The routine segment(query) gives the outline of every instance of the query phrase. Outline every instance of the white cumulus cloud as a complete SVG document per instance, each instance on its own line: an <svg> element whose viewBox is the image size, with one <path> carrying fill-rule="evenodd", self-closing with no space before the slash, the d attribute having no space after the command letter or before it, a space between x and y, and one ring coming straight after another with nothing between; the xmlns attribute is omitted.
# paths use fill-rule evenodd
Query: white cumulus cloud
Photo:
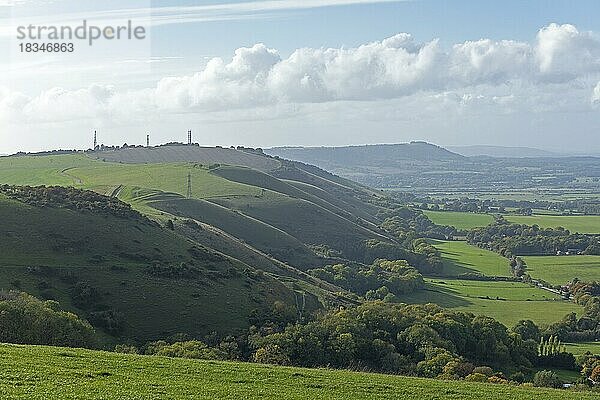
<svg viewBox="0 0 600 400"><path fill-rule="evenodd" d="M509 40L495 41L487 39L459 43L444 49L436 39L422 43L416 42L410 34L402 33L386 39L351 48L300 48L284 59L278 51L260 43L250 47L237 49L230 60L215 58L195 74L163 78L152 87L137 90L119 91L110 86L96 85L78 90L52 89L30 98L13 92L0 92L0 118L27 121L52 121L94 118L102 118L117 121L140 119L165 113L195 113L251 109L259 107L278 107L285 104L318 104L343 101L370 101L436 96L441 95L462 107L494 107L502 112L520 107L530 110L548 110L554 107L575 108L589 102L589 88L595 86L591 103L600 103L600 86L595 84L600 80L600 40L592 33L579 31L572 25L550 24L539 31L533 43Z"/></svg>

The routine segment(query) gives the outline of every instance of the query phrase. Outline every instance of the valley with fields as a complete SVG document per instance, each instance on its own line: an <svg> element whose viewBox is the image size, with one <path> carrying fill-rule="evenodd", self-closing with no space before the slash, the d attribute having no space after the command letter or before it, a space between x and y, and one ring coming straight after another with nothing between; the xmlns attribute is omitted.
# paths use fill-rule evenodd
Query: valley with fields
<svg viewBox="0 0 600 400"><path fill-rule="evenodd" d="M20 379L40 379L30 367L43 359L49 373L69 378L59 359L64 356L95 389L87 389L95 397L124 378L136 384L111 395L138 398L166 393L182 398L201 389L207 398L258 398L262 396L347 398L407 398L403 388L416 385L432 395L443 385L451 398L477 399L481 389L491 398L539 396L537 386L576 387L585 392L547 392L548 398L584 398L599 359L600 319L597 312L600 259L597 216L600 198L586 196L578 200L527 200L437 197L418 192L408 194L366 186L307 163L267 155L262 149L201 147L197 145L172 144L153 147L127 147L81 152L54 152L0 157L0 252L1 322L14 327L0 333L1 341L20 345L0 348L6 362L19 362L19 379L7 370L0 392L15 398L43 398L39 386L24 385ZM75 380L73 393L56 388L63 398L76 398L84 382ZM186 382L198 373L205 377L190 387ZM168 366L175 371L173 378L159 373ZM63 347L83 347L105 352L70 350ZM427 161L441 150L433 145ZM130 374L142 367L147 375ZM365 371L393 375L365 375ZM314 371L289 367L322 368ZM379 384L363 386L374 378ZM62 347L28 347L24 344ZM392 377L399 374L420 378ZM430 378L456 380L451 383Z"/></svg>
<svg viewBox="0 0 600 400"><path fill-rule="evenodd" d="M0 0L0 400L338 400L600 400L600 4L597 0L459 1L437 0Z"/></svg>

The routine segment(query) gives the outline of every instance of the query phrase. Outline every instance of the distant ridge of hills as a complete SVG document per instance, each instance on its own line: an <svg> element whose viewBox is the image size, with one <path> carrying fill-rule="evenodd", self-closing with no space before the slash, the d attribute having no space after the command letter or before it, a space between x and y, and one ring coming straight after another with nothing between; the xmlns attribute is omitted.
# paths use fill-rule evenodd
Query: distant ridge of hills
<svg viewBox="0 0 600 400"><path fill-rule="evenodd" d="M593 182L586 180L579 181L583 170L587 176L598 176L598 159L591 156L546 151L534 148L491 146L455 146L447 148L421 141L414 141L409 143L337 147L280 147L263 150L268 155L315 165L334 174L373 188L400 188L409 189L414 192L436 190L440 188L458 190L477 188L481 190L496 191L499 184L514 188L549 187L553 186L574 185L586 190L590 187L595 187Z"/></svg>
<svg viewBox="0 0 600 400"><path fill-rule="evenodd" d="M446 148L451 151L458 154L469 157L478 156L485 156L501 158L519 158L542 157L555 157L564 156L561 154L536 148L526 147L495 146L483 145L471 145L467 146L447 146Z"/></svg>
<svg viewBox="0 0 600 400"><path fill-rule="evenodd" d="M458 161L466 158L462 155L458 154L436 145L421 141L414 141L409 143L365 145L338 147L278 147L264 150L266 154L316 165L326 169L337 166L376 165L392 160L421 161Z"/></svg>

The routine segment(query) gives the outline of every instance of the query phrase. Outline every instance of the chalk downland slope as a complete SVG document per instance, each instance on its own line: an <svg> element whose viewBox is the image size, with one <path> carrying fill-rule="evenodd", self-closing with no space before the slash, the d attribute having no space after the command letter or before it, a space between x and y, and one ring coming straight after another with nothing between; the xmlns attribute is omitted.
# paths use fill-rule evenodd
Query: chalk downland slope
<svg viewBox="0 0 600 400"><path fill-rule="evenodd" d="M269 310L275 300L295 306L295 294L285 285L245 263L225 255L175 233L123 206L117 212L112 207L124 204L98 195L72 190L57 202L55 194L68 189L34 189L36 196L26 195L23 202L13 196L0 195L0 269L0 285L2 289L22 290L44 299L56 299L65 307L87 317L97 328L125 337L134 337L140 340L162 338L181 332L197 335L205 335L213 331L229 332L247 328L254 313ZM111 318L122 322L120 326L107 326Z"/></svg>

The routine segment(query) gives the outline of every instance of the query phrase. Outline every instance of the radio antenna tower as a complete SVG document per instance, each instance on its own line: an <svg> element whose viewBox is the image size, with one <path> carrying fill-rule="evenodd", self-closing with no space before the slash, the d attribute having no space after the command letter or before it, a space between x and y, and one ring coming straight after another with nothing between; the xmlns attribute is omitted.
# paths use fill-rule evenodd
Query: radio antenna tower
<svg viewBox="0 0 600 400"><path fill-rule="evenodd" d="M97 146L97 133L95 129L94 131L93 146L93 150L95 150Z"/></svg>
<svg viewBox="0 0 600 400"><path fill-rule="evenodd" d="M146 139L146 147L150 147L150 136L151 135L147 134Z"/></svg>
<svg viewBox="0 0 600 400"><path fill-rule="evenodd" d="M188 199L192 197L192 184L191 173L188 173L187 182L187 197Z"/></svg>
<svg viewBox="0 0 600 400"><path fill-rule="evenodd" d="M188 130L188 145L191 145L192 143L192 130Z"/></svg>

